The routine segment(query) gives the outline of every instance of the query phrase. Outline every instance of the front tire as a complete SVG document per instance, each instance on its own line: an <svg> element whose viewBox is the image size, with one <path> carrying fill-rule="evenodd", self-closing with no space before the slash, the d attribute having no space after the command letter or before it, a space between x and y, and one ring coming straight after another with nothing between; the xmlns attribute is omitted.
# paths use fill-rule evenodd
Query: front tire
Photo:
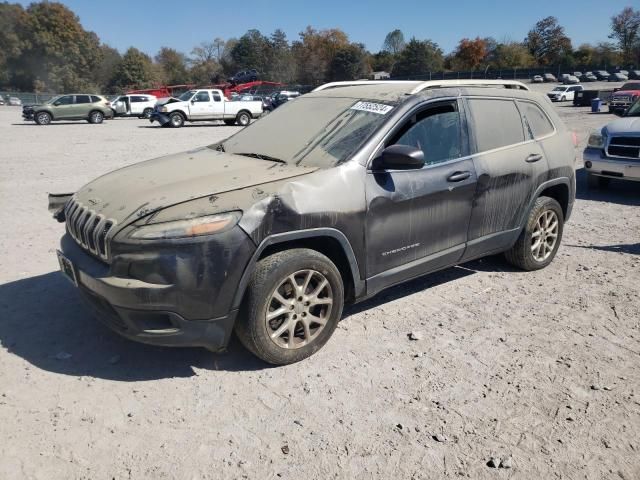
<svg viewBox="0 0 640 480"><path fill-rule="evenodd" d="M153 112L153 109L151 108L145 108L143 111L143 115L139 118L149 119L151 116Z"/></svg>
<svg viewBox="0 0 640 480"><path fill-rule="evenodd" d="M169 122L172 128L181 128L184 124L185 119L184 118L182 114L176 112L174 113L173 113L169 116L170 122Z"/></svg>
<svg viewBox="0 0 640 480"><path fill-rule="evenodd" d="M47 112L38 112L35 116L35 122L39 125L48 125L50 124L52 120L52 115Z"/></svg>
<svg viewBox="0 0 640 480"><path fill-rule="evenodd" d="M344 301L344 289L342 279L338 269L330 259L316 251L308 249L292 249L271 255L259 261L252 276L235 329L237 335L243 345L257 357L270 364L283 365L300 361L314 354L330 339L341 317Z"/></svg>
<svg viewBox="0 0 640 480"><path fill-rule="evenodd" d="M94 124L101 124L104 120L104 115L102 112L98 111L91 111L88 118L89 123Z"/></svg>
<svg viewBox="0 0 640 480"><path fill-rule="evenodd" d="M509 251L505 252L505 256L508 262L517 267L527 271L539 270L549 265L555 256L560 245L563 232L564 216L560 204L553 198L541 196L536 201L530 213L525 227L515 244Z"/></svg>
<svg viewBox="0 0 640 480"><path fill-rule="evenodd" d="M249 125L251 120L251 116L248 112L244 111L240 112L239 112L236 118L236 122L239 126L243 126L244 127Z"/></svg>

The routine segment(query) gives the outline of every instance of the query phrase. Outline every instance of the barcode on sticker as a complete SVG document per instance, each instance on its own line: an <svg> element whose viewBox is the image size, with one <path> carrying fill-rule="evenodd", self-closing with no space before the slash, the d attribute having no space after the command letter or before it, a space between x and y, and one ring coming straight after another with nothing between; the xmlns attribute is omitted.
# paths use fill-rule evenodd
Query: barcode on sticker
<svg viewBox="0 0 640 480"><path fill-rule="evenodd" d="M363 111L385 115L394 108L388 105L363 101L359 101L350 109Z"/></svg>

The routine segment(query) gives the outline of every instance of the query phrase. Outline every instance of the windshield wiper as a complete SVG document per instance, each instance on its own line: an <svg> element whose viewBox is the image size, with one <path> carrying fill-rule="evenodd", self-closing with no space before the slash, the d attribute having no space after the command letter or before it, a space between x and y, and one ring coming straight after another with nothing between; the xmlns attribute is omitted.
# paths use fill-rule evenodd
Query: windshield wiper
<svg viewBox="0 0 640 480"><path fill-rule="evenodd" d="M262 160L272 161L274 162L286 164L287 162L284 160L267 155L255 153L236 153L236 155L239 155Z"/></svg>

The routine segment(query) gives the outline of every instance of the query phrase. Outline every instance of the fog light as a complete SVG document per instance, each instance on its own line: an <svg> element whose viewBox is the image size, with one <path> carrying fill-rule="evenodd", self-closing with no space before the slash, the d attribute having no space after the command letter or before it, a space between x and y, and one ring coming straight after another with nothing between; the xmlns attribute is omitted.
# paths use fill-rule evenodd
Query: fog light
<svg viewBox="0 0 640 480"><path fill-rule="evenodd" d="M586 161L585 163L585 167L589 169L592 167L592 162L590 161Z"/></svg>

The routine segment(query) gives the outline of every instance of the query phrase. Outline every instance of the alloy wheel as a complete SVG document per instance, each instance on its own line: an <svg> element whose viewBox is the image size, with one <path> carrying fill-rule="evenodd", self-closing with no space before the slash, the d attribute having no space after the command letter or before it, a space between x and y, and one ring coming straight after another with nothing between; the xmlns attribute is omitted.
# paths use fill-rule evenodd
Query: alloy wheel
<svg viewBox="0 0 640 480"><path fill-rule="evenodd" d="M559 220L557 214L552 210L544 210L538 218L531 236L531 251L534 259L539 262L545 261L552 253L555 247L558 238L559 224Z"/></svg>
<svg viewBox="0 0 640 480"><path fill-rule="evenodd" d="M300 348L314 341L325 327L329 319L333 305L333 294L330 283L324 275L318 271L309 269L296 272L283 279L271 295L265 317L265 325L269 336L273 342L281 348L290 349Z"/></svg>

